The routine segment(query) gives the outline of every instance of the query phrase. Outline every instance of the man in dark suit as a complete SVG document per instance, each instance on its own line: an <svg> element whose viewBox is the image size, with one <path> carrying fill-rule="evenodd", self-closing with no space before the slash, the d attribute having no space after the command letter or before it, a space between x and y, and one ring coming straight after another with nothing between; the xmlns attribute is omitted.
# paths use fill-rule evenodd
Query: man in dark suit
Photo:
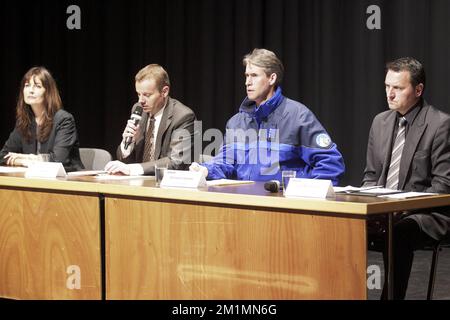
<svg viewBox="0 0 450 320"><path fill-rule="evenodd" d="M425 86L425 72L421 63L412 58L401 58L387 64L385 86L389 110L378 114L373 121L368 140L367 159L363 180L363 186L382 185L389 188L407 191L449 193L450 189L450 116L428 104L423 98ZM434 208L434 209L404 212L394 217L394 299L404 299L414 256L414 250L449 236L450 231L450 208ZM378 235L372 233L379 229L376 221L369 221L369 241Z"/></svg>
<svg viewBox="0 0 450 320"><path fill-rule="evenodd" d="M134 121L129 120L122 135L123 140L117 149L117 155L118 161L111 161L105 166L105 170L113 174L118 173L129 175L154 174L155 165L166 165L170 169L186 169L193 160L194 127L195 115L192 110L177 100L169 97L170 83L167 72L160 65L152 64L140 69L135 78L135 86L139 101L144 111L139 124L135 126ZM126 139L131 139L131 144L125 148Z"/></svg>

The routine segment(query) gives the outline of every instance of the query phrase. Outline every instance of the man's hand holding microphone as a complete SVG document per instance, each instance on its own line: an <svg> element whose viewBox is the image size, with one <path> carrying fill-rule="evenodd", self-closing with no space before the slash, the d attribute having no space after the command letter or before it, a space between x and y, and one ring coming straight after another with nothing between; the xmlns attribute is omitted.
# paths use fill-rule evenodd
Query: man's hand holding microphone
<svg viewBox="0 0 450 320"><path fill-rule="evenodd" d="M140 103L136 103L133 107L133 111L122 134L123 140L123 146L122 153L124 150L126 153L130 145L136 141L136 137L140 131L139 123L142 117L143 109ZM117 174L130 175L131 173L130 166L120 161L116 160L117 161L111 161L107 163L104 169L106 171L110 174ZM125 157L129 155L130 151L128 153Z"/></svg>
<svg viewBox="0 0 450 320"><path fill-rule="evenodd" d="M134 110L131 115L129 121L128 119L127 124L122 135L124 144L124 149L127 150L130 144L135 142L136 140L136 135L138 134L139 130L139 123L142 117L143 108L142 107L139 103L136 103L133 107Z"/></svg>

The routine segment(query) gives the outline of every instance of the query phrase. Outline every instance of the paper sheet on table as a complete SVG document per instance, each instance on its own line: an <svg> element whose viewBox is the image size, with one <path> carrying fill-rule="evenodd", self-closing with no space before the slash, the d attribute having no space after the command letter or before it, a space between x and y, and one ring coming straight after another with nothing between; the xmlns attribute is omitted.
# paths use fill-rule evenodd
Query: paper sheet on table
<svg viewBox="0 0 450 320"><path fill-rule="evenodd" d="M402 191L400 191L395 189L382 188L378 188L366 189L362 188L361 192L363 192L367 194L381 195L394 194L394 193L397 194Z"/></svg>
<svg viewBox="0 0 450 320"><path fill-rule="evenodd" d="M108 172L101 170L86 170L82 171L78 171L70 172L66 175L74 177L83 176L93 176L102 174L106 174Z"/></svg>
<svg viewBox="0 0 450 320"><path fill-rule="evenodd" d="M350 195L370 196L374 197L384 195L401 193L403 191L401 191L394 189L383 188L382 186L371 186L363 187L357 188L359 187L346 186L348 187L334 187L335 194L336 193L342 193Z"/></svg>
<svg viewBox="0 0 450 320"><path fill-rule="evenodd" d="M20 173L28 171L26 167L20 167L4 166L0 166L0 173Z"/></svg>
<svg viewBox="0 0 450 320"><path fill-rule="evenodd" d="M97 180L125 180L140 179L144 179L153 180L156 178L153 176L148 176L138 175L134 176L120 175L100 174L98 175L92 176Z"/></svg>
<svg viewBox="0 0 450 320"><path fill-rule="evenodd" d="M379 189L383 187L381 186L374 186L360 187L356 187L348 185L349 186L343 187L333 187L335 193L340 193L344 192L349 193L363 191L365 192L366 190L375 189Z"/></svg>
<svg viewBox="0 0 450 320"><path fill-rule="evenodd" d="M207 186L223 186L232 185L247 184L254 183L254 181L245 180L241 180L223 179L217 179L219 180L215 180L207 181Z"/></svg>
<svg viewBox="0 0 450 320"><path fill-rule="evenodd" d="M335 192L336 193L350 191L360 191L361 188L352 186L349 186L341 187L336 186L334 187L333 188Z"/></svg>
<svg viewBox="0 0 450 320"><path fill-rule="evenodd" d="M403 199L417 197L432 195L437 195L437 193L433 193L417 192L403 192L405 193L400 193L388 195L382 195L378 197L380 197L392 199Z"/></svg>

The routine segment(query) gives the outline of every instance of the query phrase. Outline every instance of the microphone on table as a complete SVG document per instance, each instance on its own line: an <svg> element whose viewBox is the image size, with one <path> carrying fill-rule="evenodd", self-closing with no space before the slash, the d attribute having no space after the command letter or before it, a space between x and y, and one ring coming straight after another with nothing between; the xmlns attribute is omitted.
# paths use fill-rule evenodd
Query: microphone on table
<svg viewBox="0 0 450 320"><path fill-rule="evenodd" d="M273 193L279 192L280 188L280 182L277 180L271 180L264 183L264 189Z"/></svg>
<svg viewBox="0 0 450 320"><path fill-rule="evenodd" d="M142 117L143 109L139 102L137 103L133 106L134 110L130 117L130 120L132 120L135 126L138 125ZM129 145L130 145L132 141L132 137L127 137L124 144L124 149L127 149Z"/></svg>

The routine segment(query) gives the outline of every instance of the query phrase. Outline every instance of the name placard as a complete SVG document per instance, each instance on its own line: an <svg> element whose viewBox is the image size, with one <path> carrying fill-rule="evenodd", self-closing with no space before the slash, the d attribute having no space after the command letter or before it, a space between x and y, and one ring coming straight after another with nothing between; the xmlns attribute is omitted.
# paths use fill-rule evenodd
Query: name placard
<svg viewBox="0 0 450 320"><path fill-rule="evenodd" d="M201 187L206 186L206 180L201 172L186 171L178 170L166 170L166 171L160 185L162 187L170 187L193 188L197 188Z"/></svg>
<svg viewBox="0 0 450 320"><path fill-rule="evenodd" d="M334 197L335 195L331 180L312 179L296 178L291 178L285 193L285 197L299 197L320 198L324 199L328 197Z"/></svg>
<svg viewBox="0 0 450 320"><path fill-rule="evenodd" d="M38 177L41 178L49 178L64 177L66 176L66 172L61 162L32 162L28 167L25 173L25 177L28 178Z"/></svg>

